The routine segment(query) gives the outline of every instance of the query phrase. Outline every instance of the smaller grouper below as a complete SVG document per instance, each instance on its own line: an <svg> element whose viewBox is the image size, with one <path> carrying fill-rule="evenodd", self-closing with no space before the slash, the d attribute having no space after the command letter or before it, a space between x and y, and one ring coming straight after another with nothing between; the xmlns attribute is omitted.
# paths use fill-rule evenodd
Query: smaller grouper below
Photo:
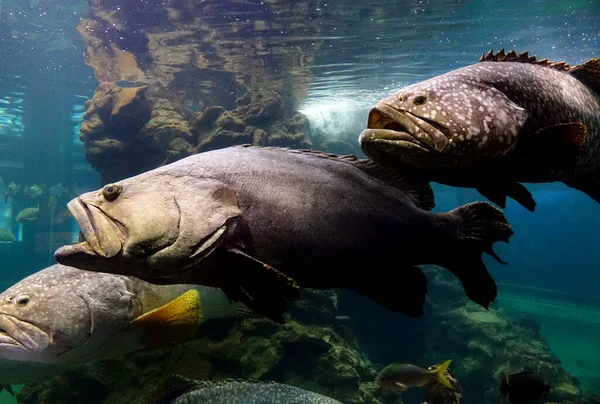
<svg viewBox="0 0 600 404"><path fill-rule="evenodd" d="M301 388L276 382L240 379L230 379L215 381L196 381L175 375L164 380L137 404L195 404L199 403L208 404L298 404L342 404L339 401Z"/></svg>
<svg viewBox="0 0 600 404"><path fill-rule="evenodd" d="M236 146L200 153L85 194L69 202L68 207L80 225L85 241L57 249L55 259L60 263L87 270L134 276L151 283L196 284L219 287L231 298L276 321L283 322L286 300L299 297L299 287L319 289L348 288L366 296L390 310L417 317L422 315L427 288L425 276L416 265L433 264L446 268L460 279L469 298L487 308L497 295L497 287L482 260L483 251L495 257L491 245L498 241L508 242L513 232L502 211L485 202L467 204L445 213L429 212L434 207L433 192L427 182L416 182L370 161L312 151L267 147Z"/></svg>

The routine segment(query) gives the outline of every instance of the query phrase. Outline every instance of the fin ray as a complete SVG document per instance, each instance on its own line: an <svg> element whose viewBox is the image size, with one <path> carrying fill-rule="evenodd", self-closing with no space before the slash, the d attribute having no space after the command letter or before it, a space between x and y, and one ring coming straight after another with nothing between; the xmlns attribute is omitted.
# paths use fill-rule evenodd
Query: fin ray
<svg viewBox="0 0 600 404"><path fill-rule="evenodd" d="M160 307L141 315L132 321L131 325L142 329L143 341L148 346L161 346L176 343L186 342L194 337L202 320L202 307L198 290L191 289L172 301Z"/></svg>
<svg viewBox="0 0 600 404"><path fill-rule="evenodd" d="M575 77L584 84L600 95L600 58L594 58L580 65L575 66L568 72Z"/></svg>
<svg viewBox="0 0 600 404"><path fill-rule="evenodd" d="M225 261L228 267L235 271L234 280L227 285L223 285L222 289L231 300L240 302L255 311L278 323L285 323L282 313L287 312L286 301L300 297L299 287L295 280L269 265L258 260L237 248L231 248L226 251Z"/></svg>

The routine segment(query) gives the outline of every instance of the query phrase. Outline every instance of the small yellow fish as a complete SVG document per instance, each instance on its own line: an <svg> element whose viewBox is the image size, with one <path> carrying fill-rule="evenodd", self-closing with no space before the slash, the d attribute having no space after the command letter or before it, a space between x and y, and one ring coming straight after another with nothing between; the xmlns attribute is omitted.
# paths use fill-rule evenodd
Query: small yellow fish
<svg viewBox="0 0 600 404"><path fill-rule="evenodd" d="M406 391L409 387L422 386L435 377L444 387L452 388L452 386L444 374L452 360L448 360L434 370L430 370L416 365L401 363L394 363L387 366L380 372L376 378L376 382L381 386L388 389L401 392Z"/></svg>

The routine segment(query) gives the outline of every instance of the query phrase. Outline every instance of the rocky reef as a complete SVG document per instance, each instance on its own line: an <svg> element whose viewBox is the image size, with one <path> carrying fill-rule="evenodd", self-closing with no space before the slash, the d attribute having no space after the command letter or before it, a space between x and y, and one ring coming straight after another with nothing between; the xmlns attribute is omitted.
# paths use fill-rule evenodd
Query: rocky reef
<svg viewBox="0 0 600 404"><path fill-rule="evenodd" d="M299 38L316 34L317 25L306 24L318 7L310 1L300 3L288 0L257 2L179 0L160 2L89 0L89 15L81 20L77 29L87 48L84 57L100 83L92 99L87 102L80 138L85 144L88 161L100 172L104 183L136 174L200 151L242 143L253 143L259 145L286 145L290 147L309 147L311 143L307 136L307 120L296 111L298 104L304 99L309 80L306 73L317 48L311 41L283 47L269 48L268 39L273 36Z"/></svg>
<svg viewBox="0 0 600 404"><path fill-rule="evenodd" d="M311 142L307 135L308 123L305 117L299 113L287 118L284 103L279 93L263 91L249 91L235 100L235 107L228 110L221 106L210 106L199 112L192 112L166 98L149 97L147 86L127 88L122 88L113 84L105 84L98 87L92 99L86 102L86 110L80 130L80 139L84 142L87 161L101 174L103 183L115 181L169 163L198 152L246 143L263 146L284 146L298 148L311 148Z"/></svg>
<svg viewBox="0 0 600 404"><path fill-rule="evenodd" d="M489 311L467 300L461 287L452 276L443 269L432 267L427 270L430 287L428 303L430 306L428 319L430 331L427 336L424 363L432 363L443 358L454 359L451 367L453 376L459 380L467 403L474 402L490 404L498 402L500 373L508 374L525 370L535 371L553 385L547 402L561 404L584 403L578 380L565 370L557 357L553 355L535 320L528 317L513 319L505 315L501 309L491 308Z"/></svg>

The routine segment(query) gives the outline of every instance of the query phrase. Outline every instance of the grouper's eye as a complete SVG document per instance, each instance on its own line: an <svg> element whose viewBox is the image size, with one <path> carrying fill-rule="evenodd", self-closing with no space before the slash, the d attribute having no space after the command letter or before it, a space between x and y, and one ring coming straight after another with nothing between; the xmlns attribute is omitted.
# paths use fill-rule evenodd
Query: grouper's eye
<svg viewBox="0 0 600 404"><path fill-rule="evenodd" d="M423 105L426 103L427 99L427 97L422 95L418 95L420 96L417 96L413 99L413 103L418 106Z"/></svg>
<svg viewBox="0 0 600 404"><path fill-rule="evenodd" d="M108 201L114 201L120 194L122 190L122 186L115 184L108 184L103 188L102 193L104 198Z"/></svg>
<svg viewBox="0 0 600 404"><path fill-rule="evenodd" d="M27 295L23 294L21 295L20 295L15 298L15 302L18 306L22 307L26 306L29 302L30 301L30 297Z"/></svg>

